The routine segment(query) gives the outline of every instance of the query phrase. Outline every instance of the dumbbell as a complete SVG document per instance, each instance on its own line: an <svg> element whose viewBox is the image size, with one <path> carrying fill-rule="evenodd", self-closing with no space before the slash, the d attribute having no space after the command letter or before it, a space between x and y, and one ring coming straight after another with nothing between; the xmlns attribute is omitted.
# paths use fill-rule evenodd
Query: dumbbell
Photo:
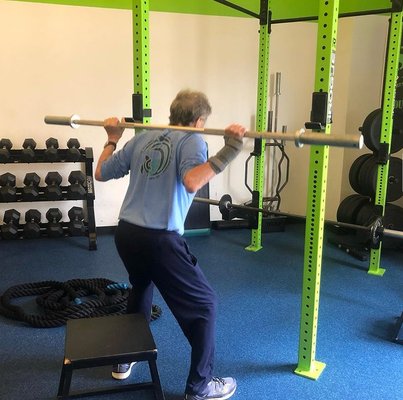
<svg viewBox="0 0 403 400"><path fill-rule="evenodd" d="M0 201L7 202L11 202L16 201L16 190L15 186L16 182L16 176L8 172L3 174L0 177Z"/></svg>
<svg viewBox="0 0 403 400"><path fill-rule="evenodd" d="M44 188L44 192L47 200L58 200L62 198L62 190L60 186L60 185L62 181L62 176L57 172L48 172L48 173L45 178L45 183L48 185Z"/></svg>
<svg viewBox="0 0 403 400"><path fill-rule="evenodd" d="M63 229L61 224L60 221L62 218L62 214L59 208L51 208L47 211L46 216L47 220L49 221L47 225L47 235L50 237L59 237L63 236Z"/></svg>
<svg viewBox="0 0 403 400"><path fill-rule="evenodd" d="M24 225L23 232L24 237L29 239L38 238L41 236L40 228L41 214L37 209L29 209L25 214L25 218L26 224Z"/></svg>
<svg viewBox="0 0 403 400"><path fill-rule="evenodd" d="M81 199L85 196L86 192L84 185L86 181L86 175L81 171L72 171L69 175L68 180L70 184L71 185L67 187L67 195L69 199Z"/></svg>
<svg viewBox="0 0 403 400"><path fill-rule="evenodd" d="M13 209L10 209L5 211L3 219L4 223L1 227L1 230L2 238L7 240L12 239L17 239L18 237L18 228L19 224L20 214L17 210Z"/></svg>
<svg viewBox="0 0 403 400"><path fill-rule="evenodd" d="M34 151L36 147L36 143L34 139L30 138L31 139L25 139L22 146L23 146L21 158L24 162L28 162L29 163L34 161L35 157L35 153Z"/></svg>
<svg viewBox="0 0 403 400"><path fill-rule="evenodd" d="M67 149L66 156L66 160L69 161L79 161L81 158L81 154L79 148L80 148L80 144L77 138L70 138L67 143L68 151Z"/></svg>
<svg viewBox="0 0 403 400"><path fill-rule="evenodd" d="M44 156L47 161L51 161L51 162L59 160L58 159L58 150L59 146L58 141L56 138L48 138L45 143L46 145L46 149L44 152Z"/></svg>
<svg viewBox="0 0 403 400"><path fill-rule="evenodd" d="M24 181L24 185L25 185L22 190L22 196L23 200L28 201L33 201L39 198L39 189L40 177L35 173L27 173L25 176Z"/></svg>
<svg viewBox="0 0 403 400"><path fill-rule="evenodd" d="M10 153L9 151L12 147L12 142L8 139L4 139L4 138L0 140L0 162L2 163L6 163L10 161Z"/></svg>
<svg viewBox="0 0 403 400"><path fill-rule="evenodd" d="M74 206L68 212L68 216L70 220L69 225L69 230L71 235L74 236L79 236L84 234L86 230L84 223L84 213L82 208Z"/></svg>

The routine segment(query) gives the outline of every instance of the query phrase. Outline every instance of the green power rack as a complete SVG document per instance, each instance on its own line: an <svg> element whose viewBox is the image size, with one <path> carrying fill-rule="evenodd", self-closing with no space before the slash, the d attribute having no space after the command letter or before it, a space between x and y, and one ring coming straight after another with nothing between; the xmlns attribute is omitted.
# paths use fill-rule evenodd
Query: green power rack
<svg viewBox="0 0 403 400"><path fill-rule="evenodd" d="M324 225L325 205L329 155L329 146L312 146L310 152L306 225L305 230L305 242L298 365L294 373L312 379L318 379L325 367L325 363L315 360L316 350ZM317 20L318 25L315 86L312 104L311 124L308 128L324 134L331 134L333 87L340 0L318 0L318 16L300 18L296 17L295 22L306 20ZM381 141L390 147L392 128L392 117L400 51L402 28L402 0L392 0L392 9L378 9L376 13L391 11L391 26L389 38L383 104L383 116ZM133 0L134 95L141 95L142 106L145 111L150 109L149 66L149 0ZM260 0L259 50L256 131L266 131L267 117L267 98L269 78L270 21L271 15L270 6L277 3L276 1ZM254 174L254 190L257 195L257 207L262 208L262 196L264 185L264 155L265 141L261 140L260 151L255 155ZM388 171L388 163L378 166L378 187L376 204L384 207L385 203ZM259 251L262 247L261 241L262 229L262 215L259 214L258 227L252 230L251 244L246 249L252 251ZM382 276L384 270L379 267L381 248L371 250L371 262L369 273ZM150 114L145 112L143 116L144 124L149 121ZM277 22L292 22L295 20L291 19ZM385 6L385 1L374 4ZM356 15L349 8L350 16ZM372 11L366 8L365 14ZM319 116L318 121L313 117Z"/></svg>

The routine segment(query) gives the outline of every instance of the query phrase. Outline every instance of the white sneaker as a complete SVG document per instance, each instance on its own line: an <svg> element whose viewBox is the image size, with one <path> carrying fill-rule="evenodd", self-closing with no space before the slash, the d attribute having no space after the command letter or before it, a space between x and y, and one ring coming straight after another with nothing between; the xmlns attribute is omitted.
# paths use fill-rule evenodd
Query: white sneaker
<svg viewBox="0 0 403 400"><path fill-rule="evenodd" d="M213 377L209 383L204 391L200 394L196 395L186 394L185 396L185 400L222 400L229 399L235 392L237 387L236 380L230 377L224 378Z"/></svg>
<svg viewBox="0 0 403 400"><path fill-rule="evenodd" d="M113 365L112 374L113 379L122 380L126 379L130 376L132 368L136 363L137 362L133 362L131 363L119 364Z"/></svg>

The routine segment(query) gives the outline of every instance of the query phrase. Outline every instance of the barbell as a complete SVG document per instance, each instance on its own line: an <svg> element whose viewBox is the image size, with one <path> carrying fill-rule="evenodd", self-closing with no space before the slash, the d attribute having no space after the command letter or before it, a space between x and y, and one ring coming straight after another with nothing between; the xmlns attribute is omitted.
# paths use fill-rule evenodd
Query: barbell
<svg viewBox="0 0 403 400"><path fill-rule="evenodd" d="M346 135L328 134L317 132L306 133L304 129L300 129L294 133L272 132L261 132L247 131L244 137L251 138L260 138L270 140L275 140L290 141L294 142L297 147L301 147L305 144L310 145L327 145L337 147L362 148L363 144L363 138L361 134L350 134ZM159 130L163 130L167 129L180 131L184 131L192 133L200 133L209 135L224 136L226 131L223 129L201 128L170 125L158 125L129 122L119 122L118 126L123 128L130 129ZM82 119L77 115L70 116L45 116L43 121L47 124L58 125L66 125L76 129L81 125L90 126L97 126L104 127L104 121Z"/></svg>
<svg viewBox="0 0 403 400"><path fill-rule="evenodd" d="M388 229L384 227L383 221L382 217L376 216L368 226L359 225L335 221L329 220L325 220L324 223L328 225L337 226L343 228L364 231L369 238L370 248L379 248L380 243L384 237L403 239L403 232L395 230ZM195 197L194 202L205 203L215 206L218 206L220 211L223 216L223 219L228 219L228 211L239 209L248 212L255 213L259 212L266 216L271 215L284 216L296 219L306 220L306 217L300 215L267 210L267 209L245 205L241 205L232 203L232 197L228 194L224 194L219 201L206 198Z"/></svg>

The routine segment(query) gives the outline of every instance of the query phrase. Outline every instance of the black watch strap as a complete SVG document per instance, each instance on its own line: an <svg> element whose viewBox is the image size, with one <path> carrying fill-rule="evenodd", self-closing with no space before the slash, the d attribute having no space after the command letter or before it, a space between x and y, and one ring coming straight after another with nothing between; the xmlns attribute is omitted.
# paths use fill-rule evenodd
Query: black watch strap
<svg viewBox="0 0 403 400"><path fill-rule="evenodd" d="M107 141L104 146L105 149L107 146L113 146L115 151L117 146L117 145L116 143L111 141Z"/></svg>

